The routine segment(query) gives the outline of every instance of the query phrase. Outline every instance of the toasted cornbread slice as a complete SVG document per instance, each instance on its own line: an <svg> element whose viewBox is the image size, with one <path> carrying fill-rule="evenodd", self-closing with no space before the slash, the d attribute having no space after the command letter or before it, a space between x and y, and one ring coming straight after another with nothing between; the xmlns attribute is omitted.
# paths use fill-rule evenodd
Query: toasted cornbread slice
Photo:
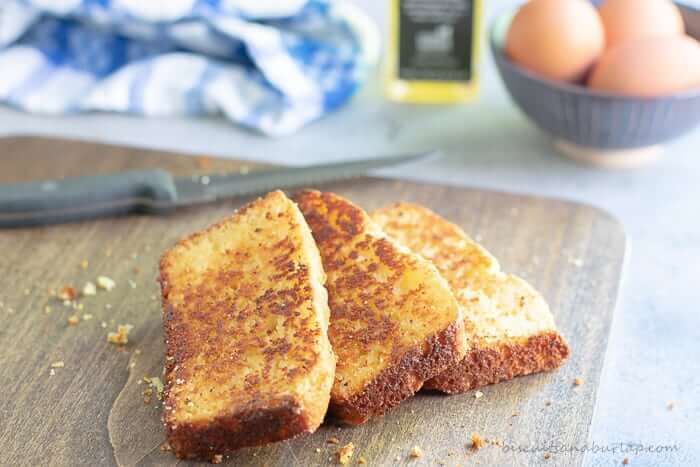
<svg viewBox="0 0 700 467"><path fill-rule="evenodd" d="M541 295L521 278L501 272L497 260L482 247L472 240L458 227L423 207L408 203L399 203L373 212L372 217L387 234L434 263L449 283L463 310L465 323L470 323L467 332L471 348L463 360L425 383L425 387L449 393L460 393L470 389L523 375L555 368L569 355L569 347L558 331L548 306Z"/></svg>
<svg viewBox="0 0 700 467"><path fill-rule="evenodd" d="M164 420L169 442L178 457L212 459L216 456L241 447L259 445L314 431L321 423L327 410L334 375L335 359L327 334L329 315L321 258L310 231L299 209L279 190L247 205L229 218L182 240L164 254L160 265L166 352Z"/></svg>
<svg viewBox="0 0 700 467"><path fill-rule="evenodd" d="M326 273L331 317L329 336L338 358L335 381L331 394L330 411L338 420L352 424L358 424L384 412L414 394L426 380L461 360L466 351L465 332L459 307L447 284L432 264L387 237L363 210L335 194L306 191L294 196L310 226L320 251Z"/></svg>

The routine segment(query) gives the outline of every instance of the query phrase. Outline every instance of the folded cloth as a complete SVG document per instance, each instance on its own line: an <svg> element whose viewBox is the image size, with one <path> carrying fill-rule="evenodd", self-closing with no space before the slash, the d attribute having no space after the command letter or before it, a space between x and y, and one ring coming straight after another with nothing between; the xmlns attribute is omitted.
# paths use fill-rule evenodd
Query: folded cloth
<svg viewBox="0 0 700 467"><path fill-rule="evenodd" d="M43 114L64 114L95 110L133 113L151 116L193 115L221 113L231 120L269 135L287 135L346 102L359 87L377 56L376 30L370 20L349 3L326 0L0 0L0 101L25 111Z"/></svg>

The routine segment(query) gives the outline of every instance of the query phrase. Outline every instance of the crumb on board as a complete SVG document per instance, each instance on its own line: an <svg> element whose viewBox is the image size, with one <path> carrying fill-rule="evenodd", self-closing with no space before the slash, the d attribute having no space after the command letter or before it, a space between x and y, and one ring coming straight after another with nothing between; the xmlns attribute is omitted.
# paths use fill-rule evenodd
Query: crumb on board
<svg viewBox="0 0 700 467"><path fill-rule="evenodd" d="M76 298L77 294L75 288L69 285L66 285L60 290L58 294L58 298L65 301L66 300L72 300Z"/></svg>
<svg viewBox="0 0 700 467"><path fill-rule="evenodd" d="M49 374L50 376L54 376L56 374L55 369L51 368Z"/></svg>
<svg viewBox="0 0 700 467"><path fill-rule="evenodd" d="M50 366L52 368L64 368L65 366L65 365L64 361L60 360L62 361L56 361L51 363Z"/></svg>
<svg viewBox="0 0 700 467"><path fill-rule="evenodd" d="M549 406L553 403L552 402L548 400L546 401L545 402L545 406Z"/></svg>
<svg viewBox="0 0 700 467"><path fill-rule="evenodd" d="M315 450L316 453L320 453L321 451L321 449L317 447Z"/></svg>
<svg viewBox="0 0 700 467"><path fill-rule="evenodd" d="M164 389L164 385L159 377L154 377L148 378L144 377L144 381L152 387L156 392L157 398L162 401L162 397Z"/></svg>
<svg viewBox="0 0 700 467"><path fill-rule="evenodd" d="M478 450L485 446L485 440L476 432L472 432L471 435L471 449L474 450Z"/></svg>
<svg viewBox="0 0 700 467"><path fill-rule="evenodd" d="M477 390L474 394L475 399L478 399L484 396L484 393L481 391Z"/></svg>
<svg viewBox="0 0 700 467"><path fill-rule="evenodd" d="M87 321L92 319L93 317L93 315L89 313L86 313L82 315L82 317L83 321Z"/></svg>
<svg viewBox="0 0 700 467"><path fill-rule="evenodd" d="M129 324L119 324L116 332L109 332L107 336L108 342L113 344L120 345L124 345L128 343L128 337L130 332L133 328L133 326Z"/></svg>
<svg viewBox="0 0 700 467"><path fill-rule="evenodd" d="M89 263L87 259L83 259L79 264L80 268L84 270L88 269Z"/></svg>
<svg viewBox="0 0 700 467"><path fill-rule="evenodd" d="M344 446L340 447L336 453L336 457L337 463L341 465L345 465L349 463L353 455L354 449L354 443L350 442Z"/></svg>
<svg viewBox="0 0 700 467"><path fill-rule="evenodd" d="M160 446L160 450L164 452L171 451L172 449L172 447L166 439Z"/></svg>
<svg viewBox="0 0 700 467"><path fill-rule="evenodd" d="M629 465L630 463L630 459L627 457L625 457L622 462L623 465Z"/></svg>
<svg viewBox="0 0 700 467"><path fill-rule="evenodd" d="M213 465L214 464L219 464L223 462L223 455L221 454L217 454L213 456L211 461Z"/></svg>
<svg viewBox="0 0 700 467"><path fill-rule="evenodd" d="M583 383L583 379L579 377L576 377L574 381L574 386L581 386Z"/></svg>
<svg viewBox="0 0 700 467"><path fill-rule="evenodd" d="M339 444L340 440L336 437L333 436L333 437L328 438L326 442L328 443L326 444Z"/></svg>
<svg viewBox="0 0 700 467"><path fill-rule="evenodd" d="M143 403L147 405L151 403L153 394L153 388L149 386L148 386L143 389L142 395L143 393Z"/></svg>
<svg viewBox="0 0 700 467"><path fill-rule="evenodd" d="M367 462L364 456L360 456L357 461L358 465L366 465L367 463Z"/></svg>
<svg viewBox="0 0 700 467"><path fill-rule="evenodd" d="M674 401L669 401L666 406L667 410L669 410L669 411L674 409L675 405Z"/></svg>
<svg viewBox="0 0 700 467"><path fill-rule="evenodd" d="M46 314L50 314L52 310L51 306L47 305L44 307L44 311Z"/></svg>
<svg viewBox="0 0 700 467"><path fill-rule="evenodd" d="M75 325L79 324L80 320L80 318L76 315L72 315L67 318L68 325Z"/></svg>
<svg viewBox="0 0 700 467"><path fill-rule="evenodd" d="M97 278L97 286L104 290L109 291L113 289L116 285L115 281L114 281L110 278L106 276L100 276L98 277Z"/></svg>
<svg viewBox="0 0 700 467"><path fill-rule="evenodd" d="M551 454L547 452L544 455L544 459L547 460L551 458Z"/></svg>
<svg viewBox="0 0 700 467"><path fill-rule="evenodd" d="M415 459L423 457L424 453L422 449L418 446L416 445L411 449L410 453L410 457Z"/></svg>
<svg viewBox="0 0 700 467"><path fill-rule="evenodd" d="M92 296L96 295L97 289L94 283L89 281L84 284L82 291L83 296Z"/></svg>

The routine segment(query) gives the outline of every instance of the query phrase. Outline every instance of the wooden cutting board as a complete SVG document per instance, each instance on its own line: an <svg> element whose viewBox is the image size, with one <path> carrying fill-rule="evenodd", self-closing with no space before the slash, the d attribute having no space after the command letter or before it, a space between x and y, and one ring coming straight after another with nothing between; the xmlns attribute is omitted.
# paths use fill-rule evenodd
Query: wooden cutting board
<svg viewBox="0 0 700 467"><path fill-rule="evenodd" d="M133 216L34 229L0 231L0 395L0 465L172 465L178 463L171 453L159 450L165 436L160 423L161 405L157 399L144 403L144 376L162 376L163 351L157 268L160 253L182 236L227 215L247 200L237 199L210 206L186 209L170 217ZM421 393L390 412L359 427L341 428L328 424L312 435L273 445L240 451L225 461L230 465L311 466L328 464L339 446L326 443L332 436L355 445L354 465L362 455L369 465L578 465L584 457L580 452L559 453L555 446L578 447L589 441L589 431L625 254L625 236L618 222L597 208L559 200L367 177L351 182L318 187L338 192L370 210L400 199L423 203L464 228L499 258L505 270L524 276L547 297L560 328L572 346L572 356L559 371L520 378L476 391L452 397ZM0 182L59 177L158 166L180 175L207 171L248 169L244 163L77 142L32 138L0 139ZM81 309L66 306L49 292L70 284L78 290L101 274L115 280L116 288L77 300ZM107 333L126 322L134 326L123 349L107 342ZM472 431L494 442L477 451L469 449ZM419 446L425 453L421 459L408 457L413 446ZM69 316L78 316L79 324L68 325ZM63 367L51 368L52 362L63 362ZM584 383L575 388L575 377Z"/></svg>

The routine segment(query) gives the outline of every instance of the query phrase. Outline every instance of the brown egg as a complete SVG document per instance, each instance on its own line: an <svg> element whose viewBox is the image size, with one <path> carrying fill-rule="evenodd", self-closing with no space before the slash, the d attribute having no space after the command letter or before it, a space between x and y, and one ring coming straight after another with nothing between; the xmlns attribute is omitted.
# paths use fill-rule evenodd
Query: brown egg
<svg viewBox="0 0 700 467"><path fill-rule="evenodd" d="M683 35L684 31L684 26L680 10L669 0L605 0L599 8L599 12L604 27L606 39L606 48L611 48L625 41L655 36Z"/></svg>
<svg viewBox="0 0 700 467"><path fill-rule="evenodd" d="M604 49L604 36L603 27L595 7L587 0L531 0L520 8L514 17L509 29L506 40L506 53L512 61L531 71L552 79L568 81L579 80Z"/></svg>
<svg viewBox="0 0 700 467"><path fill-rule="evenodd" d="M631 96L660 96L700 86L700 44L696 40L686 36L671 36L667 37L651 37L625 42L605 52L597 64L590 77L588 85L592 88Z"/></svg>

